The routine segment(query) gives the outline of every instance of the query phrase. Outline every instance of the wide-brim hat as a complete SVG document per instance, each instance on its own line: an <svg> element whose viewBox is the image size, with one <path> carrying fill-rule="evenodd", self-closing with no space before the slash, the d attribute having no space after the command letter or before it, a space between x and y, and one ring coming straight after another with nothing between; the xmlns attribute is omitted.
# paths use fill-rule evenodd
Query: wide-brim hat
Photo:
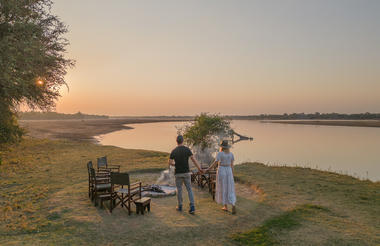
<svg viewBox="0 0 380 246"><path fill-rule="evenodd" d="M229 145L228 140L222 140L219 146L223 148L231 148L231 145Z"/></svg>

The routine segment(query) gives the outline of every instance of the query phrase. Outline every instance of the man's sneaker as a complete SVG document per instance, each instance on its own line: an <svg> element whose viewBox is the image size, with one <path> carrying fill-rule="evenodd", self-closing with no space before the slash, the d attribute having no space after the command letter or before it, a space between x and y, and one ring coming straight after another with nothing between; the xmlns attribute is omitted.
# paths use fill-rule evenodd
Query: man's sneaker
<svg viewBox="0 0 380 246"><path fill-rule="evenodd" d="M180 205L176 207L176 209L177 211L182 212L182 205Z"/></svg>
<svg viewBox="0 0 380 246"><path fill-rule="evenodd" d="M190 212L190 214L194 214L195 212L195 206L190 206L189 214Z"/></svg>

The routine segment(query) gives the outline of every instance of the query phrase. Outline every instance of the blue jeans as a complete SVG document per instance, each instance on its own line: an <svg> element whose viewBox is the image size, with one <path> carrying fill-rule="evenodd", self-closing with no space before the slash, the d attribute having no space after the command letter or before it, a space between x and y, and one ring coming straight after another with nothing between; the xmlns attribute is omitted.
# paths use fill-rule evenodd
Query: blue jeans
<svg viewBox="0 0 380 246"><path fill-rule="evenodd" d="M187 191L190 203L190 206L194 206L194 198L191 185L191 178L190 174L186 173L187 174L176 174L175 177L176 184L177 190L178 205L181 206L182 206L183 202L182 193L182 185L184 182Z"/></svg>

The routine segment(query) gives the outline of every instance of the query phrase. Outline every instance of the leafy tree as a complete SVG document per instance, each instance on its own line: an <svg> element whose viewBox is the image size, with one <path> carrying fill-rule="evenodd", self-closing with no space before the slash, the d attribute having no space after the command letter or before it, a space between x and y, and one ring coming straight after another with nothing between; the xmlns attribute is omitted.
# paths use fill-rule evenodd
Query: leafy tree
<svg viewBox="0 0 380 246"><path fill-rule="evenodd" d="M215 140L219 140L220 137L231 136L232 132L229 121L225 119L218 115L211 115L203 113L198 116L196 116L194 122L184 128L183 133L184 138L186 143L191 146L201 146L203 149L211 146L215 141Z"/></svg>
<svg viewBox="0 0 380 246"><path fill-rule="evenodd" d="M25 104L32 108L37 108L41 110L49 110L55 106L55 102L60 95L59 90L65 83L64 78L67 68L73 65L73 61L65 58L64 56L68 42L62 35L67 32L66 26L59 20L57 16L52 15L50 11L53 2L49 0L0 0L0 119L0 143L16 141L20 138L22 132L18 125L15 117L18 106Z"/></svg>
<svg viewBox="0 0 380 246"><path fill-rule="evenodd" d="M196 116L194 122L180 130L184 137L185 143L192 148L195 156L201 163L208 164L212 162L213 158L213 154L217 151L220 141L225 138L231 138L233 133L229 121L222 117L218 115L212 115L203 113L198 116Z"/></svg>

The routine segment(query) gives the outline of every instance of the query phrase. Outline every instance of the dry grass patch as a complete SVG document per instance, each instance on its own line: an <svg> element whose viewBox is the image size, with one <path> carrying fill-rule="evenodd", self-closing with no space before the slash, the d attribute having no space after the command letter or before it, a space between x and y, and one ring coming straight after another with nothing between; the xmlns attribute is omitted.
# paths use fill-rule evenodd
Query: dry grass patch
<svg viewBox="0 0 380 246"><path fill-rule="evenodd" d="M235 245L237 241L232 240L230 235L254 235L247 238L255 241L259 234L251 232L256 230L270 238L269 242L287 245L318 245L333 242L343 245L375 245L379 243L379 183L360 181L350 177L307 169L295 168L275 168L253 163L236 166L235 173L237 182L237 216L223 212L206 191L194 187L197 211L195 216L175 211L176 197L158 198L152 200L152 211L144 216L133 214L129 217L125 210L118 208L111 214L106 210L94 207L88 198L86 162L106 154L111 164L120 164L122 170L130 172L133 180L140 180L146 184L154 183L159 176L159 171L167 167L167 153L139 150L129 150L108 146L102 146L84 142L59 141L32 139L26 139L21 144L11 147L2 157L3 162L0 166L0 245L185 245ZM184 205L189 204L186 197Z"/></svg>

